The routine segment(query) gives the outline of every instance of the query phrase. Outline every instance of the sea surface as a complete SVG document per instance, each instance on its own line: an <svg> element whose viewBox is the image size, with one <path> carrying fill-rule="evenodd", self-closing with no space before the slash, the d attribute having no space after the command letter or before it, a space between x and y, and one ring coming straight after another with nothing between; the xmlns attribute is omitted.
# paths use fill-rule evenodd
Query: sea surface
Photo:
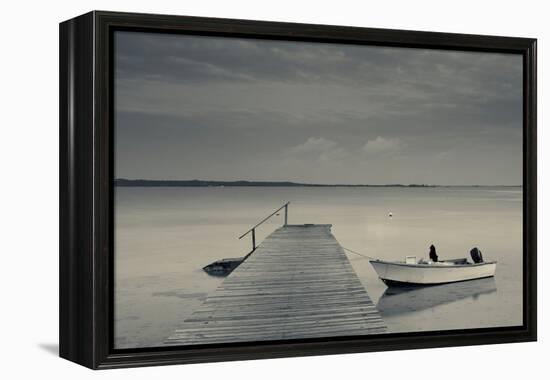
<svg viewBox="0 0 550 380"><path fill-rule="evenodd" d="M347 256L388 326L388 333L511 326L522 325L522 187L440 187L436 188L270 187L117 187L115 205L115 347L130 348L159 346L205 299L224 279L207 275L201 268L217 259L243 256L251 250L250 238L236 238L284 203L289 201L289 224L333 224L332 232L342 246L369 256L390 260L401 260L410 255L427 258L429 244L435 244L440 259L469 257L469 250L475 246L480 248L485 259L499 261L495 278L403 291L387 288L378 278L367 259L351 253ZM283 212L261 226L256 234L259 242L283 223Z"/></svg>

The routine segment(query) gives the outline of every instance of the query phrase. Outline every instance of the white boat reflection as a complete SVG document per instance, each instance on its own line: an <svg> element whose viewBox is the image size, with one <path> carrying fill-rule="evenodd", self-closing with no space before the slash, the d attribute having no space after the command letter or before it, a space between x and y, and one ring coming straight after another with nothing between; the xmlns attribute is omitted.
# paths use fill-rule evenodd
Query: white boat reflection
<svg viewBox="0 0 550 380"><path fill-rule="evenodd" d="M427 309L435 307L439 305L450 303L463 299L470 298L476 300L480 295L493 293L497 290L494 278L485 278L483 279L424 287L388 287L378 301L377 308L383 316L396 316Z"/></svg>

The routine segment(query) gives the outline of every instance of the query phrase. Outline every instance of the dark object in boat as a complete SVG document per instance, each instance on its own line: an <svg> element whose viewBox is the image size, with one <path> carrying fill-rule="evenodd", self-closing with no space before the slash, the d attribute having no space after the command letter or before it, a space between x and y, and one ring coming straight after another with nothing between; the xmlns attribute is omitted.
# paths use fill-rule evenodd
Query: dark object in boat
<svg viewBox="0 0 550 380"><path fill-rule="evenodd" d="M242 257L238 258L227 258L218 260L202 268L204 271L213 276L218 276L223 277L228 275L243 262L246 257Z"/></svg>
<svg viewBox="0 0 550 380"><path fill-rule="evenodd" d="M476 247L474 247L474 248L470 250L470 254L474 263L482 263L483 261L483 259L481 251Z"/></svg>
<svg viewBox="0 0 550 380"><path fill-rule="evenodd" d="M438 260L438 256L437 256L435 247L432 243L429 248L429 257L433 262L437 262Z"/></svg>

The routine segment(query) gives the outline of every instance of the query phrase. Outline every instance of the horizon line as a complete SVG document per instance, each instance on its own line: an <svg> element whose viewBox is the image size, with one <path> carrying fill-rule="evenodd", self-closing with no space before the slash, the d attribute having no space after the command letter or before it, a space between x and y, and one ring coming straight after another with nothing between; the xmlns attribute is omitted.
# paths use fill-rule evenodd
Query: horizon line
<svg viewBox="0 0 550 380"><path fill-rule="evenodd" d="M207 185L211 182L213 187L215 184L222 185L229 185L239 183L245 183L258 186L273 184L277 184L281 187L295 187L299 186L306 187L523 187L523 184L456 184L452 185L448 184L409 183L394 183L372 184L350 183L351 184L339 183L307 183L284 180L245 180L241 179L237 180L223 180L185 179L148 179L140 178L132 179L120 177L114 179L115 184L120 181L129 183L133 182L160 183L203 183Z"/></svg>

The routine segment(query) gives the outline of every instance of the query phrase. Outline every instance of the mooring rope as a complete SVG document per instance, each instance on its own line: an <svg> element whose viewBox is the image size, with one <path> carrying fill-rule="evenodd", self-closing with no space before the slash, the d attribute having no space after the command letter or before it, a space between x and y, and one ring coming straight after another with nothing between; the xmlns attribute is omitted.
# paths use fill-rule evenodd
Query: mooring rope
<svg viewBox="0 0 550 380"><path fill-rule="evenodd" d="M360 253L352 250L345 247L342 247L343 249L352 253L356 254L365 258L376 260L376 259L377 258L373 257L366 255Z"/></svg>

